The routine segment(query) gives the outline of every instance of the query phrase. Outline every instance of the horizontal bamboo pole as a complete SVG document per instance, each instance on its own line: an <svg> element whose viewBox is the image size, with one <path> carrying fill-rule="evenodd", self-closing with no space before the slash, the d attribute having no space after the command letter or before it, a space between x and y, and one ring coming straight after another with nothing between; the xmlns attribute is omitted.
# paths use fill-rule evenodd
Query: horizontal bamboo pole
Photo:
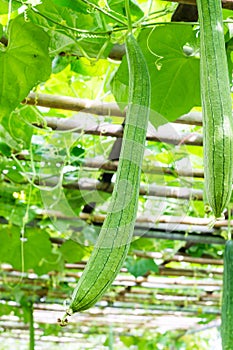
<svg viewBox="0 0 233 350"><path fill-rule="evenodd" d="M86 113L105 116L105 115L109 116L124 117L125 115L121 111L116 103L104 103L100 101L84 99L75 97L55 95L45 94L39 94L31 92L23 102L22 100L22 104L32 105L36 106L74 111L81 111Z"/></svg>
<svg viewBox="0 0 233 350"><path fill-rule="evenodd" d="M215 288L217 291L222 284L222 279L216 278L207 278L206 271L210 274L212 269L209 270L203 269L205 276L201 277L189 276L186 277L196 277L193 279L180 279L183 275L183 268L180 269L176 268L166 268L162 267L163 275L155 275L135 277L127 273L126 267L121 269L122 274L119 274L114 281L114 286L132 286L130 287L140 286L150 290L158 288L165 289L163 288L179 289L183 286L192 288L194 286L203 288L206 287ZM31 285L32 291L31 289L32 295L37 292L40 297L46 296L61 297L67 296L66 291L62 287L63 283L76 283L79 279L87 263L84 262L73 264L65 264L66 272L63 277L60 278L61 287L56 287L51 290L46 287L49 280L58 275L56 271L49 273L45 276L40 276L24 273L23 277L24 283L24 289ZM4 271L4 277L0 277L0 281L4 281L6 278L9 284L17 283L22 276L20 272L15 270L8 265L1 264L1 270ZM11 288L4 283L1 287L4 290L11 292ZM176 274L176 278L169 278L171 270ZM223 272L215 269L216 274L220 276ZM43 291L39 289L44 285L45 286ZM196 270L189 269L192 274ZM166 274L165 272L170 272Z"/></svg>
<svg viewBox="0 0 233 350"><path fill-rule="evenodd" d="M152 184L147 185L141 184L139 192L141 196L148 196L166 198L172 198L184 200L203 200L203 191L201 190L189 188L170 186L160 186ZM94 179L86 178L82 178L76 182L64 183L63 187L68 189L84 191L102 191L108 193L112 193L113 189L113 184L107 184ZM40 179L40 186L54 187L58 184L58 180L55 176L54 178L46 180L47 179ZM84 198L86 194L83 192Z"/></svg>
<svg viewBox="0 0 233 350"><path fill-rule="evenodd" d="M187 262L195 264L206 265L223 265L223 259L207 258L201 258L189 256L182 254L177 254L165 261L165 263L174 261L177 262ZM148 252L137 250L133 250L132 253L139 257L146 258L156 259L163 258L163 254L161 252L158 257L158 253L154 252Z"/></svg>
<svg viewBox="0 0 233 350"><path fill-rule="evenodd" d="M137 217L136 223L147 225L151 228L151 224L169 224L165 226L168 230L170 224L173 229L179 225L187 225L182 227L187 231L189 226L189 232L203 232L214 233L213 228L217 229L221 228L225 229L228 225L233 226L233 220L221 220L213 221L213 218L205 218L195 217L189 216L184 214L180 216L170 215L159 215L156 217L149 215L141 215ZM59 211L46 209L47 210L41 209L39 214L38 212L38 220L43 216L49 216L56 219L64 220L68 220L72 221L78 219L75 217L70 217ZM86 221L91 222L94 224L102 224L106 217L106 215L102 214L90 214L81 212L79 215L79 218Z"/></svg>
<svg viewBox="0 0 233 350"><path fill-rule="evenodd" d="M111 116L124 118L126 114L122 111L120 109L117 103L113 102L101 102L103 101L84 99L75 97L54 95L46 94L38 94L31 92L28 96L22 103L24 104L50 108L75 111L77 112L81 111L84 113L92 114L102 116ZM177 119L175 123L195 125L202 125L202 116L201 112L193 111L186 114Z"/></svg>
<svg viewBox="0 0 233 350"><path fill-rule="evenodd" d="M146 174L170 175L177 178L178 177L204 178L204 173L203 169L182 168L178 169L173 169L168 166L162 166L155 162L150 161L150 162L145 161L142 166L142 172ZM111 161L107 159L96 157L98 158L90 158L80 159L80 169L84 170L88 170L93 169L96 171L103 171L113 173L117 171L119 162L117 160ZM18 160L30 161L30 156L24 152L17 155ZM38 158L34 157L34 162L36 163L41 161L40 155Z"/></svg>
<svg viewBox="0 0 233 350"><path fill-rule="evenodd" d="M189 177L193 177L204 178L204 173L203 169L184 169L186 168L178 169L171 169L170 167L166 166L158 166L158 163L150 162L148 165L145 161L142 166L142 172L148 174L160 174L169 175L177 177L178 176ZM117 171L118 165L118 161L101 160L93 158L87 158L83 160L81 167L86 168L102 170L113 172Z"/></svg>
<svg viewBox="0 0 233 350"><path fill-rule="evenodd" d="M48 127L54 130L63 131L67 131L87 134L89 135L108 136L120 138L123 136L123 126L120 124L113 124L104 122L101 124L95 118L89 119L83 118L77 114L74 118L67 118L67 119L52 117L46 117L45 119ZM203 139L202 135L196 132L190 133L180 133L176 132L169 123L169 127L167 124L158 128L158 130L152 128L148 129L147 136L147 141L153 141L162 142L175 145L188 145L203 146ZM37 126L43 127L43 125L39 125Z"/></svg>

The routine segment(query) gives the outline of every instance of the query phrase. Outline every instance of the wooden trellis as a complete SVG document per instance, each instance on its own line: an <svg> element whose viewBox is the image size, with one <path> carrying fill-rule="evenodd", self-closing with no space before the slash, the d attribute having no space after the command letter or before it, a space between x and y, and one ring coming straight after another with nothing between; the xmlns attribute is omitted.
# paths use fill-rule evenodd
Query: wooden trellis
<svg viewBox="0 0 233 350"><path fill-rule="evenodd" d="M206 254L200 257L190 256L182 249L170 257L167 252L145 251L138 249L130 253L137 257L156 259L158 263L158 272L140 277L132 277L124 266L110 289L101 301L93 308L74 316L67 327L59 330L59 336L45 336L38 326L35 330L35 338L38 345L60 342L74 347L78 341L79 349L88 349L94 344L85 337L90 334L96 337L107 334L112 326L117 345L120 344L118 337L122 335L129 336L142 334L146 330L161 331L168 330L178 330L183 332L190 328L199 331L204 327L198 323L212 316L216 319L208 326L217 328L220 324L220 313L223 261ZM34 303L34 324L57 324L57 320L64 312L64 303L67 298L67 285L75 286L85 266L85 262L79 261L74 264L66 264L64 275L54 272L39 277L32 271L22 274L6 264L1 266L0 283L0 307L10 304L17 308L22 307L16 302L12 302L12 286L23 280L22 291L26 296L38 298ZM62 96L30 93L23 104L73 111L78 113L69 119L61 119L54 117L45 118L48 128L54 131L81 132L85 135L108 136L117 139L122 138L124 114L115 103L106 103ZM227 220L218 221L213 224L209 218L197 218L186 215L182 217L166 215L161 215L155 219L145 216L138 216L134 234L135 239L141 236L156 239L179 241L190 246L197 244L216 245L222 247L225 243L224 234L233 224ZM182 200L203 200L203 191L189 186L184 187L149 185L141 184L140 195L156 198ZM203 146L203 136L197 132L182 132L178 134L167 133L166 125L157 130L150 128L147 135L147 141L161 142L173 145ZM29 326L10 314L0 318L0 339L9 338L20 340L24 345L28 340ZM143 170L145 174L161 174L171 176L177 175L185 178L203 181L203 169L172 169L168 166L159 166L155 163L144 164ZM66 181L62 186L67 189L87 191L96 190L111 193L113 186L102 181L86 178L75 181ZM82 166L85 171L106 172L113 174L117 169L118 161L114 159L84 158ZM45 217L55 220L73 221L62 212L41 210L30 224L36 226ZM192 126L202 126L202 113L193 111L177 119L174 123ZM106 216L99 213L88 213L84 211L76 218L99 228L102 224ZM115 45L110 54L110 58L121 59L125 53L124 45ZM37 184L53 187L59 179L55 176L51 179L45 178L34 181ZM27 153L17 154L18 162L27 161L31 158ZM63 238L51 237L51 243L59 247L64 242ZM119 124L114 124L103 120L106 116L119 118ZM223 8L233 9L233 0L223 0ZM195 0L174 0L182 4L195 5ZM95 115L90 125L85 122L85 115ZM0 217L1 225L9 222L4 218ZM94 349L105 349L97 344ZM43 124L37 124L36 127L43 128ZM75 224L72 230L76 230Z"/></svg>
<svg viewBox="0 0 233 350"><path fill-rule="evenodd" d="M197 323L211 315L216 316L216 322L219 322L222 279L222 260L204 256L200 258L188 256L185 252L179 252L175 255L166 258L163 252L147 252L136 250L132 252L137 257L160 259L162 261L157 274L136 278L131 276L124 267L109 291L99 303L92 309L81 314L74 316L66 330L62 330L62 341L71 343L77 341L77 336L72 332L79 327L79 334L78 341L82 341L82 336L93 333L93 327L98 326L98 332L106 333L110 325L114 326L114 335L122 334L131 335L133 329L144 331L148 329L159 330L162 323L162 330L200 328ZM226 230L229 224L228 220L216 222L210 229L211 220L186 216L180 217L162 215L156 220L143 216L138 217L135 228L135 237L141 236L159 239L183 241L190 245L198 243L224 245L225 241L222 236L222 231ZM46 322L55 323L64 310L63 302L67 299L66 284L75 285L85 265L84 261L76 264L66 264L66 273L61 278L56 272L44 277L31 273L23 275L23 291L27 296L36 295L38 299L34 306L34 316L35 322L42 323ZM31 94L26 103L34 103L38 106L69 109L78 111L84 108L86 113L117 115L122 118L124 117L115 104L106 107L100 103L62 97ZM151 185L148 187L141 185L140 194L154 197L203 200L202 190L164 186ZM180 136L172 135L166 136L164 127L147 135L149 140L166 142L172 144L186 144L202 146L202 137L199 133L185 134ZM83 128L82 120L85 115L83 111L70 119L46 118L47 126L54 130L80 132ZM102 181L84 178L76 182L64 183L64 188L71 189L112 191L112 184L106 187ZM87 134L105 135L117 138L122 136L122 126L109 124L99 125L97 116L96 123L83 131ZM21 274L6 265L2 267L4 274L0 281L0 290L5 302L10 301L10 289L5 283L5 279L10 284L16 284ZM100 171L109 171L113 173L117 170L118 161L102 161L88 158L84 160L82 165L85 170ZM0 328L6 331L17 328L20 332L22 340L27 338L26 333L28 327L6 316L0 322ZM44 210L29 225L36 225L44 216L65 221L72 219L63 213ZM98 227L102 225L105 216L100 214L90 214L83 212L78 218ZM192 112L187 115L181 117L176 123L192 125L201 125L201 114L197 112ZM149 164L143 169L146 174L162 174L175 175L169 167L162 167L155 164ZM203 179L203 169L197 169L190 171L185 169L180 169L180 176ZM58 180L54 178L49 180L43 179L45 185L53 187ZM37 330L35 335L38 341L50 341ZM62 243L62 239L53 237L50 242L58 246ZM57 274L59 282L55 287L51 288L52 281ZM28 159L27 154L17 155L19 161ZM169 267L170 262L176 262L176 267ZM185 264L195 264L195 267L185 267ZM71 332L72 336L66 338L67 332ZM6 222L1 218L2 223Z"/></svg>

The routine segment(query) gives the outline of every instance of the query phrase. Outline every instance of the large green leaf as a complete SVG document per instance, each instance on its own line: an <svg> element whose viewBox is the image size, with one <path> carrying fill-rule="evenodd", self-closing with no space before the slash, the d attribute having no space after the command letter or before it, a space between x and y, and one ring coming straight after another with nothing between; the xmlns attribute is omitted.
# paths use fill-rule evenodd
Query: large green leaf
<svg viewBox="0 0 233 350"><path fill-rule="evenodd" d="M37 12L30 10L28 12L28 16L33 22L47 31L51 37L50 48L53 53L68 52L78 55L83 55L85 54L90 57L96 57L101 52L101 57L107 57L112 47L108 37L102 37L104 38L90 36L82 32L83 30L92 32L105 31L105 22L99 20L99 15L97 11L90 13L90 8L88 9L82 6L75 6L75 2L71 7L69 1L57 1L43 0L44 2L37 6Z"/></svg>
<svg viewBox="0 0 233 350"><path fill-rule="evenodd" d="M1 129L3 130L4 134L8 135L9 134L12 138L12 140L16 141L16 145L15 149L19 150L29 148L31 142L31 138L33 134L33 128L32 123L39 124L45 124L43 117L35 106L23 105L17 108L16 111L12 112L10 117L6 115L3 118L1 123L0 132L1 134Z"/></svg>
<svg viewBox="0 0 233 350"><path fill-rule="evenodd" d="M15 161L14 160L1 157L0 160L0 173L2 174L2 178L5 178L16 183L20 183L24 181L25 179L21 171L21 169L18 163Z"/></svg>
<svg viewBox="0 0 233 350"><path fill-rule="evenodd" d="M61 246L60 248L60 252L61 252L65 261L69 263L76 263L82 260L86 253L86 249L81 245L77 243L70 239L70 240L65 241Z"/></svg>
<svg viewBox="0 0 233 350"><path fill-rule="evenodd" d="M150 117L153 124L157 127L159 124L163 124L166 120L173 121L183 114L189 112L192 107L200 105L200 93L199 58L197 57L198 43L195 32L191 26L177 25L165 25L156 27L152 32L149 30L143 30L138 39L149 68L152 86L151 106L152 112ZM118 103L125 103L127 100L127 95L123 96L121 92L124 87L128 85L128 72L126 59L124 58L114 79L112 85L113 92Z"/></svg>
<svg viewBox="0 0 233 350"><path fill-rule="evenodd" d="M57 5L66 7L78 12L83 13L87 13L88 7L89 6L80 0L52 0L53 3Z"/></svg>
<svg viewBox="0 0 233 350"><path fill-rule="evenodd" d="M17 143L8 132L1 124L0 126L0 137L1 143L4 143L8 145L8 147L16 149L18 149L18 145Z"/></svg>
<svg viewBox="0 0 233 350"><path fill-rule="evenodd" d="M15 255L19 257L20 249L20 230L18 227L10 226L5 226L1 225L0 228L0 242L1 240L0 249L0 262L3 263L3 262L12 264L13 266L12 262L15 258Z"/></svg>
<svg viewBox="0 0 233 350"><path fill-rule="evenodd" d="M125 0L110 0L106 1L102 0L91 0L87 4L79 0L72 1L70 0L53 0L53 3L60 6L66 7L73 10L78 12L85 13L91 12L92 17L98 18L100 22L103 21L107 24L115 25L114 19L108 15L108 13L121 21L127 21L126 19L125 4ZM144 14L136 2L130 0L130 6L131 16L133 21L139 20ZM98 6L98 7L104 11L104 12L99 11L95 11L94 5ZM93 4L93 7L90 5Z"/></svg>
<svg viewBox="0 0 233 350"><path fill-rule="evenodd" d="M108 3L109 7L114 11L125 16L126 16L125 7L125 0L109 0ZM130 11L131 17L133 21L139 20L144 14L136 2L132 1L130 1Z"/></svg>
<svg viewBox="0 0 233 350"><path fill-rule="evenodd" d="M14 225L17 226L22 227L24 222L25 222L25 214L27 210L27 205L23 203L18 202L20 203L15 202L17 203L12 207L11 215L9 217L9 223ZM28 223L34 219L36 215L35 211L33 211L30 207L27 214L27 218L26 222Z"/></svg>
<svg viewBox="0 0 233 350"><path fill-rule="evenodd" d="M172 26L158 26L151 34L148 41L148 31L143 31L139 39L142 44L142 48L149 66L152 83L152 108L161 115L171 121L183 114L190 111L192 107L201 105L200 94L200 63L198 55L197 57L198 43L196 37L196 33L191 26L184 26L180 25Z"/></svg>
<svg viewBox="0 0 233 350"><path fill-rule="evenodd" d="M71 63L71 67L72 71L76 72L85 76L102 76L106 73L108 66L109 68L109 63L106 59L101 59L95 62L89 60L84 57L79 58L81 59L72 60Z"/></svg>
<svg viewBox="0 0 233 350"><path fill-rule="evenodd" d="M8 14L9 8L9 0L1 0L0 3L0 15L4 14ZM17 3L14 1L13 3L12 1L11 7L13 11L17 10L21 5L21 2Z"/></svg>
<svg viewBox="0 0 233 350"><path fill-rule="evenodd" d="M50 238L48 234L45 230L42 230L34 228L28 228L25 235L26 239L25 243L24 244L24 258L25 270L32 269L34 269L37 273L38 271L38 267L42 265L44 261L46 261L50 258L51 258L52 249L52 245L50 241ZM21 262L18 268L22 269L21 268ZM21 253L20 256L21 258Z"/></svg>
<svg viewBox="0 0 233 350"><path fill-rule="evenodd" d="M158 267L154 261L153 259L140 258L136 258L132 257L129 256L126 261L126 266L128 270L132 275L136 277L143 276L148 273L148 272L153 271L157 273L159 271Z"/></svg>
<svg viewBox="0 0 233 350"><path fill-rule="evenodd" d="M17 145L17 149L27 148L30 144L33 131L33 127L28 124L26 124L20 115L20 113L15 113L13 112L10 117L7 115L3 116L2 121L2 126L5 130L5 131L9 133L14 140L18 143Z"/></svg>
<svg viewBox="0 0 233 350"><path fill-rule="evenodd" d="M24 21L24 16L20 15L10 22L9 31L9 43L7 48L2 48L0 52L0 102L1 108L0 115L0 119L4 116L9 114L28 94L33 87L39 83L48 79L51 71L51 61L48 54L49 37L42 29L30 22Z"/></svg>
<svg viewBox="0 0 233 350"><path fill-rule="evenodd" d="M74 11L68 7L60 6L56 4L49 0L43 0L40 5L37 6L37 12L43 15L49 21L50 19L55 22L53 25L57 23L57 30L63 30L67 34L69 27L72 28L88 29L93 27L95 24L95 16L94 16L87 12L84 14L79 11ZM75 32L71 32L68 34L73 34L74 38Z"/></svg>
<svg viewBox="0 0 233 350"><path fill-rule="evenodd" d="M63 271L64 267L64 261L61 254L55 250L53 249L54 250L49 253L48 253L40 260L38 264L34 266L34 271L39 275L43 275L49 273L47 272L56 271Z"/></svg>
<svg viewBox="0 0 233 350"><path fill-rule="evenodd" d="M22 250L23 252L24 270L26 271L32 269L39 274L46 273L52 270L61 270L60 263L64 261L58 257L60 257L57 253L53 253L51 244L49 236L45 230L34 228L28 228L23 239L20 233L20 228L12 225L5 226L1 225L0 228L0 239L1 243L0 248L0 262L10 263L15 269L22 271ZM23 249L21 248L23 243Z"/></svg>

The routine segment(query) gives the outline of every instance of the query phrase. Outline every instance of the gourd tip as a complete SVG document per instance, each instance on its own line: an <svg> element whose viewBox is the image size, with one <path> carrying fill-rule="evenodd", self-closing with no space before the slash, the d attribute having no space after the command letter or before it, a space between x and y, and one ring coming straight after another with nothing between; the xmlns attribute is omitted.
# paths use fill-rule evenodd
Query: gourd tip
<svg viewBox="0 0 233 350"><path fill-rule="evenodd" d="M58 323L61 327L67 326L68 322L68 320L67 316L71 316L73 312L72 309L67 309L65 314L62 318L61 320L59 317L57 321Z"/></svg>

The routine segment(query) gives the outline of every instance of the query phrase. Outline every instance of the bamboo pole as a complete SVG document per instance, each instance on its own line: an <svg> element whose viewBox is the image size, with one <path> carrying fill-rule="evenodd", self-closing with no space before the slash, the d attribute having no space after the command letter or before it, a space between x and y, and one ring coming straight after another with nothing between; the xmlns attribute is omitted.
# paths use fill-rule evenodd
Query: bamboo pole
<svg viewBox="0 0 233 350"><path fill-rule="evenodd" d="M45 120L48 127L54 130L63 131L67 131L86 134L90 135L105 136L109 136L113 137L122 138L123 134L123 126L120 124L113 124L105 122L99 123L98 120L92 119L87 120L87 119L77 115L75 117L66 119L53 117L46 117ZM156 130L155 128L149 128L147 134L147 141L162 142L175 145L188 145L203 146L203 139L202 135L196 132L190 133L178 133L170 126L163 125ZM43 127L43 124L37 124L38 127Z"/></svg>
<svg viewBox="0 0 233 350"><path fill-rule="evenodd" d="M177 169L173 169L168 166L161 166L156 162L150 161L150 163L145 161L142 167L142 172L146 174L170 175L176 178L179 177L204 178L204 173L203 169L191 169L185 168ZM111 161L106 159L101 159L98 157L96 158L86 158L80 160L80 169L85 170L93 169L96 171L104 171L113 173L117 171L118 165L118 160ZM20 152L17 156L17 160L30 161L29 155L26 155ZM36 163L41 161L41 157L34 158L34 162Z"/></svg>
<svg viewBox="0 0 233 350"><path fill-rule="evenodd" d="M34 319L34 313L33 302L30 302L28 307L29 311L29 350L34 350L35 348L35 336Z"/></svg>
<svg viewBox="0 0 233 350"><path fill-rule="evenodd" d="M113 102L104 102L96 100L91 100L74 97L44 94L38 94L31 92L28 96L22 103L24 104L57 109L68 110L80 112L102 116L111 116L125 118L125 112L122 112L117 104ZM177 119L174 123L193 125L202 125L202 112L192 111Z"/></svg>
<svg viewBox="0 0 233 350"><path fill-rule="evenodd" d="M148 196L166 198L172 198L186 200L203 200L203 191L201 190L189 188L170 186L160 186L153 184L145 185L141 184L139 193L143 196ZM94 179L86 178L82 178L76 182L72 182L63 184L63 187L68 189L84 191L102 191L108 193L112 193L113 189L113 184L108 184L108 187L106 187L106 184ZM58 177L54 177L47 180L45 179L41 179L40 186L53 187L57 185L58 181Z"/></svg>

